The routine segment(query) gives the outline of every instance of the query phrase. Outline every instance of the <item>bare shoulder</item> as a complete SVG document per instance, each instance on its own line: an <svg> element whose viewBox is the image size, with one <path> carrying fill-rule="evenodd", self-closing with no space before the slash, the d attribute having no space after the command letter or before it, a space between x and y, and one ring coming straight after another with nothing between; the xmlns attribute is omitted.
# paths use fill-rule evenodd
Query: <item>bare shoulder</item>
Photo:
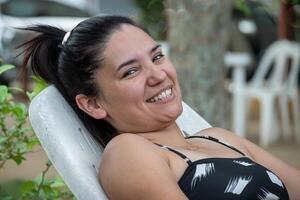
<svg viewBox="0 0 300 200"><path fill-rule="evenodd" d="M141 160L147 153L149 153L154 150L153 149L151 142L144 138L140 136L132 134L126 134L121 134L112 139L107 145L104 150L102 156L100 168L100 177L103 171L104 172L106 173L110 171L114 168L119 168L119 163L125 162L130 163L134 162L130 159L135 159L139 156Z"/></svg>
<svg viewBox="0 0 300 200"><path fill-rule="evenodd" d="M221 128L215 127L211 127L213 128L208 128L203 130L196 134L199 135L204 135L213 137L219 139L223 141L226 141L236 143L240 143L243 139L234 133L228 130Z"/></svg>
<svg viewBox="0 0 300 200"><path fill-rule="evenodd" d="M225 143L235 147L247 155L250 156L251 154L248 149L246 145L245 139L230 131L225 129L216 127L211 127L213 128L208 128L203 130L198 133L197 134L197 135L201 135L210 136L216 138Z"/></svg>
<svg viewBox="0 0 300 200"><path fill-rule="evenodd" d="M170 199L174 198L174 193L181 195L181 191L178 190L176 182L167 162L160 154L158 148L146 139L140 136L132 134L121 134L108 143L104 151L100 167L99 179L104 190L110 199L158 199L162 198L166 191L168 196L170 194ZM159 183L164 183L166 187L162 184Z"/></svg>
<svg viewBox="0 0 300 200"><path fill-rule="evenodd" d="M152 146L153 146L151 142L144 138L138 135L126 133L122 134L121 134L115 137L108 143L103 152L103 156L109 155L107 156L112 156L112 154L120 153L124 152L125 153L129 150L135 149L136 148L140 146L144 146L144 150L148 149L146 148Z"/></svg>

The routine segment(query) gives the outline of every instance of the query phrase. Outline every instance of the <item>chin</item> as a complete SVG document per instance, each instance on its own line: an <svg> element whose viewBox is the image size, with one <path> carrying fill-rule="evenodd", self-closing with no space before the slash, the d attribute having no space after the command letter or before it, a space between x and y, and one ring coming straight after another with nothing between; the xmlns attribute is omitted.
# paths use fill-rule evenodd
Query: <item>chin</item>
<svg viewBox="0 0 300 200"><path fill-rule="evenodd" d="M182 104L181 101L179 102L175 105L171 106L170 107L168 110L168 117L172 119L172 120L176 120L177 118L178 117L179 117L183 110Z"/></svg>

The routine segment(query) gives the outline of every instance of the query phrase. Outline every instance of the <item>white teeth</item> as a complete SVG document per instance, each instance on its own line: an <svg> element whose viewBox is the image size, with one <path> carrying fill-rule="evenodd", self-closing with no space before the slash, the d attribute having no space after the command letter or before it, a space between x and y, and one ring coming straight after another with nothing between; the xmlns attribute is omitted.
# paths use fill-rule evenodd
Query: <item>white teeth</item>
<svg viewBox="0 0 300 200"><path fill-rule="evenodd" d="M171 93L171 89L167 89L169 90L166 90L166 95L170 95Z"/></svg>
<svg viewBox="0 0 300 200"><path fill-rule="evenodd" d="M153 103L157 101L162 100L170 96L171 96L172 92L172 89L168 89L162 92L158 95L154 97L147 101L151 101L149 102Z"/></svg>

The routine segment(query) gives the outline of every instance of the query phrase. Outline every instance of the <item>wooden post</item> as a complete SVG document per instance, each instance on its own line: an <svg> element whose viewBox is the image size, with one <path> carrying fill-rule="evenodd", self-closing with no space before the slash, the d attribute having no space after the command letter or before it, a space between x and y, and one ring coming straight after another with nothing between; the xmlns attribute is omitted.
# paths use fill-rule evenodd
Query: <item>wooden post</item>
<svg viewBox="0 0 300 200"><path fill-rule="evenodd" d="M294 9L292 4L282 1L280 3L280 11L278 23L278 39L283 39L294 40L295 38L295 33L294 26L295 20L296 18Z"/></svg>

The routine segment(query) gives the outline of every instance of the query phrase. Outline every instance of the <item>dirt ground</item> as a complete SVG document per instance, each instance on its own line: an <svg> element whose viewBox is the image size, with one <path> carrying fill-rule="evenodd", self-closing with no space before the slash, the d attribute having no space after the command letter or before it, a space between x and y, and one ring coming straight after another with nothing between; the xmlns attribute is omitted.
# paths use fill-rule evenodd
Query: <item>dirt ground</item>
<svg viewBox="0 0 300 200"><path fill-rule="evenodd" d="M292 116L290 116L290 121L292 129L291 136L289 139L285 140L283 138L283 133L282 127L278 124L280 123L274 124L275 129L277 129L279 135L279 139L273 144L266 148L263 148L266 150L277 157L291 165L299 169L300 169L300 143L297 143L295 138L296 134L300 134L300 130L294 130L293 132L293 123L300 123L300 122L293 122ZM249 123L247 127L247 137L248 139L256 144L258 144L259 132L259 105L257 101L252 101L250 108L251 112L248 115ZM291 106L290 107L290 113L292 113ZM278 120L280 120L280 116L278 116ZM299 93L300 95L300 90Z"/></svg>

